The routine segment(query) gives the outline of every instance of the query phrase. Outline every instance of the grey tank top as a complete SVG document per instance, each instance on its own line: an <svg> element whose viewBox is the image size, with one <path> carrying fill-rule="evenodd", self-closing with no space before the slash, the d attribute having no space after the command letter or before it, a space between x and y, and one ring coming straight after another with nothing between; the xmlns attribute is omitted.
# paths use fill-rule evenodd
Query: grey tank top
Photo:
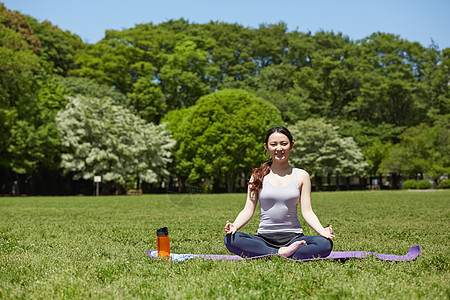
<svg viewBox="0 0 450 300"><path fill-rule="evenodd" d="M270 173L264 177L262 187L259 194L260 210L260 214L261 218L257 234L265 234L278 232L303 233L302 228L297 216L297 211L300 194L300 190L297 177L297 172L295 168L292 168L291 182L287 186L281 187L277 187L272 185L269 180Z"/></svg>

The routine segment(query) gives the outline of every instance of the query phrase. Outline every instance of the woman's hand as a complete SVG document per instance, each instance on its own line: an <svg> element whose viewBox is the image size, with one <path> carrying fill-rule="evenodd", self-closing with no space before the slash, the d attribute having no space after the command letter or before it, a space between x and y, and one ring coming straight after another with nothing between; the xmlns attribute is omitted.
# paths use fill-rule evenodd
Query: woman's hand
<svg viewBox="0 0 450 300"><path fill-rule="evenodd" d="M229 234L234 234L237 230L236 226L232 223L231 223L228 221L226 221L225 229L224 227L226 233Z"/></svg>
<svg viewBox="0 0 450 300"><path fill-rule="evenodd" d="M320 231L321 236L325 237L326 238L331 239L335 237L333 232L332 225L328 226L330 227L323 228L325 229L321 232Z"/></svg>

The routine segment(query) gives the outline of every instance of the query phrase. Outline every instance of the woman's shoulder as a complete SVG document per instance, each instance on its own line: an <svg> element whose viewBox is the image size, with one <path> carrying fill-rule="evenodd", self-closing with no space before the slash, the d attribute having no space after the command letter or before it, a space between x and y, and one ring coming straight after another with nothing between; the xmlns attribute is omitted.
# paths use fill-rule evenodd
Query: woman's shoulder
<svg viewBox="0 0 450 300"><path fill-rule="evenodd" d="M299 179L305 178L309 178L309 173L303 169L297 168L294 167L294 171L295 171L298 178Z"/></svg>
<svg viewBox="0 0 450 300"><path fill-rule="evenodd" d="M307 171L298 168L294 168L294 170L296 173L298 183L299 187L301 187L305 184L311 183L310 182L310 177Z"/></svg>

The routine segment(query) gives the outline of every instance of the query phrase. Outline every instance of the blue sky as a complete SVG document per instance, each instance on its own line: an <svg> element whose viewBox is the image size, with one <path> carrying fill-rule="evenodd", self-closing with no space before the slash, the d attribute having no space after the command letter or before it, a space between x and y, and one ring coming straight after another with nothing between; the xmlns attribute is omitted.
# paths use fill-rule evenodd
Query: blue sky
<svg viewBox="0 0 450 300"><path fill-rule="evenodd" d="M55 0L0 0L9 9L33 16L40 21L48 20L62 29L70 31L80 36L84 42L95 43L103 38L105 30L110 29L120 30L133 27L137 24L150 22L157 24L172 19L184 18L192 23L205 23L211 20L240 24L247 27L256 28L262 23L274 24L282 21L287 24L288 29L314 33L320 30L341 32L353 40L358 40L378 31L396 34L405 39L418 42L428 47L433 39L440 49L450 48L450 0L366 0L295 0L239 0L224 0L220 1L206 0L82 0L75 1Z"/></svg>

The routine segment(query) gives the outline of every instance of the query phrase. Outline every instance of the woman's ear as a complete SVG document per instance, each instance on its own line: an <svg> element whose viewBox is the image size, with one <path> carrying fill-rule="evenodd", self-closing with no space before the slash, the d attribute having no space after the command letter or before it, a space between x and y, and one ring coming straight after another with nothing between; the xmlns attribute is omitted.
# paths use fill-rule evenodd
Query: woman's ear
<svg viewBox="0 0 450 300"><path fill-rule="evenodd" d="M294 147L294 141L292 141L290 149L291 151Z"/></svg>
<svg viewBox="0 0 450 300"><path fill-rule="evenodd" d="M267 152L268 150L267 145L268 144L264 143L264 147Z"/></svg>

